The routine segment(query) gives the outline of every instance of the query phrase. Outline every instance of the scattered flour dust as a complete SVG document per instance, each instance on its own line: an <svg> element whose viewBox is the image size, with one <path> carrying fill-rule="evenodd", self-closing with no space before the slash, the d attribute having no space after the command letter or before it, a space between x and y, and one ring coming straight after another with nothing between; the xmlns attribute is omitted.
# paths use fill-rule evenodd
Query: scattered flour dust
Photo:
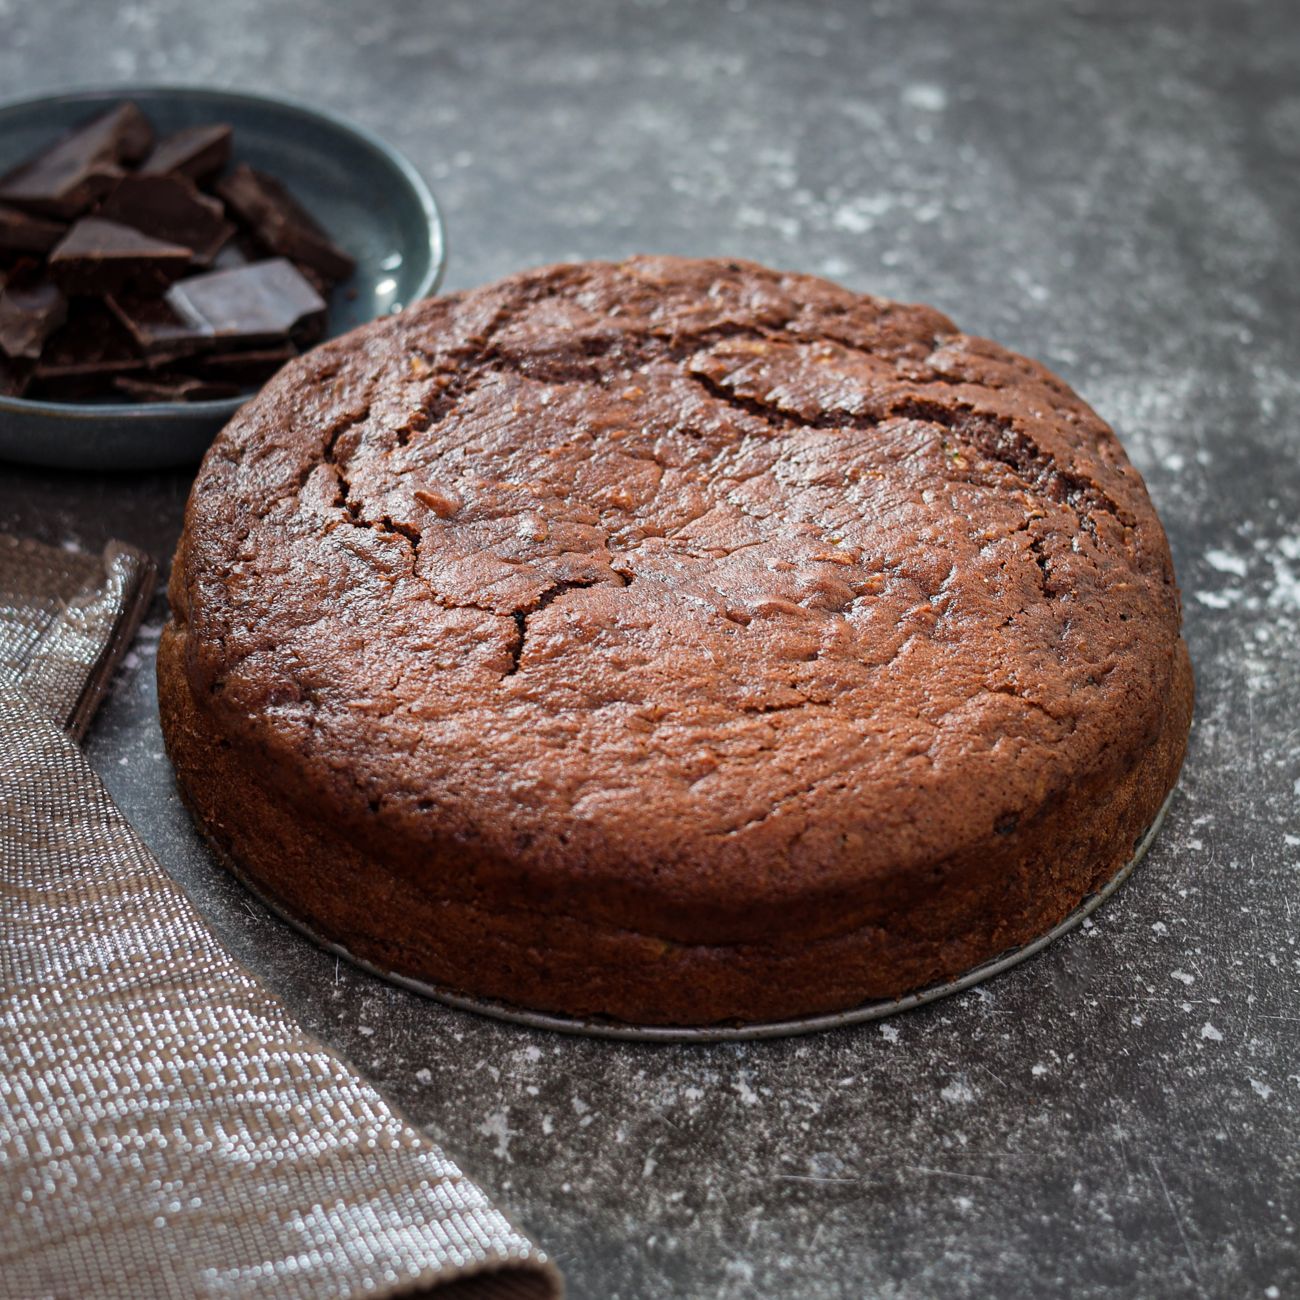
<svg viewBox="0 0 1300 1300"><path fill-rule="evenodd" d="M1285 607L1300 611L1300 573L1296 572L1300 564L1300 536L1278 538L1272 548L1271 559L1274 571L1274 584L1266 602L1271 607Z"/></svg>
<svg viewBox="0 0 1300 1300"><path fill-rule="evenodd" d="M970 1104L976 1100L975 1093L965 1081L959 1078L950 1083L941 1090L940 1097L946 1102L953 1104Z"/></svg>
<svg viewBox="0 0 1300 1300"><path fill-rule="evenodd" d="M841 204L831 215L831 224L837 229L854 234L862 234L872 229L880 218L890 211L895 201L891 194L859 195Z"/></svg>
<svg viewBox="0 0 1300 1300"><path fill-rule="evenodd" d="M947 93L941 85L920 82L907 85L902 92L902 100L908 107L930 112L941 112L946 109L948 102Z"/></svg>
<svg viewBox="0 0 1300 1300"><path fill-rule="evenodd" d="M1233 574L1242 578L1247 575L1247 561L1243 558L1221 549L1216 548L1206 551L1205 556L1206 560L1216 571Z"/></svg>
<svg viewBox="0 0 1300 1300"><path fill-rule="evenodd" d="M515 1134L508 1124L508 1115L504 1110L490 1113L478 1127L478 1132L487 1137L494 1137L496 1141L496 1154L498 1158L509 1159L509 1144Z"/></svg>

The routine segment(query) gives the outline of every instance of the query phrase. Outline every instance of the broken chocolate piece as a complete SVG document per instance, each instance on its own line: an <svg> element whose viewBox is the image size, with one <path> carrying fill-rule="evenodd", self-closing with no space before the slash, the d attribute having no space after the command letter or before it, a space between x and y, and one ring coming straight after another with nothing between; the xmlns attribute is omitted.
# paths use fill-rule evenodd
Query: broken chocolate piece
<svg viewBox="0 0 1300 1300"><path fill-rule="evenodd" d="M147 401L200 401L232 396L255 388L326 331L326 298L338 279L351 274L355 265L279 182L246 166L236 169L223 200L198 188L211 186L229 159L233 131L223 123L182 129L155 143L152 128L135 106L125 101L82 124L0 178L0 394L72 401L101 397Z"/></svg>
<svg viewBox="0 0 1300 1300"><path fill-rule="evenodd" d="M0 396L9 397L21 397L26 392L33 368L32 362L24 360L13 360L0 353Z"/></svg>
<svg viewBox="0 0 1300 1300"><path fill-rule="evenodd" d="M196 357L185 365L189 372L215 381L222 380L237 384L241 390L261 385L287 362L299 354L299 350L290 341L277 346L227 352L218 352Z"/></svg>
<svg viewBox="0 0 1300 1300"><path fill-rule="evenodd" d="M228 270L246 266L259 259L258 254L250 246L250 242L242 237L236 237L224 245L212 260L211 270Z"/></svg>
<svg viewBox="0 0 1300 1300"><path fill-rule="evenodd" d="M130 287L139 289L160 288L189 269L192 249L145 235L129 226L95 217L80 219L50 254L48 263L51 275L66 292L80 294L113 294Z"/></svg>
<svg viewBox="0 0 1300 1300"><path fill-rule="evenodd" d="M128 332L137 348L152 362L190 356L213 347L212 335L205 328L196 326L188 319L180 316L164 299L138 295L112 295L105 299L106 305Z"/></svg>
<svg viewBox="0 0 1300 1300"><path fill-rule="evenodd" d="M326 276L305 263L295 261L295 265L304 278L326 299L333 288L334 282Z"/></svg>
<svg viewBox="0 0 1300 1300"><path fill-rule="evenodd" d="M139 169L141 175L172 175L185 177L196 183L202 182L222 170L229 161L233 129L227 124L212 124L184 128L162 139Z"/></svg>
<svg viewBox="0 0 1300 1300"><path fill-rule="evenodd" d="M156 371L142 375L117 376L112 380L113 388L139 401L198 401L227 399L239 395L241 387L234 383L207 380L189 375L164 371Z"/></svg>
<svg viewBox="0 0 1300 1300"><path fill-rule="evenodd" d="M4 204L0 204L0 256L15 253L42 253L48 251L63 237L66 227L58 223L35 216Z"/></svg>
<svg viewBox="0 0 1300 1300"><path fill-rule="evenodd" d="M16 275L0 290L0 350L11 359L38 359L46 340L65 322L67 315L67 301L57 286L42 278L31 279Z"/></svg>
<svg viewBox="0 0 1300 1300"><path fill-rule="evenodd" d="M173 285L166 294L167 303L194 326L207 331L219 344L252 346L260 343L282 341L298 330L317 326L324 318L326 303L288 260L274 259L227 271L219 271L188 278Z"/></svg>
<svg viewBox="0 0 1300 1300"><path fill-rule="evenodd" d="M47 149L0 179L0 200L33 212L68 219L79 216L107 193L123 174L122 163L136 163L151 149L153 130L136 105L125 101L62 136Z"/></svg>
<svg viewBox="0 0 1300 1300"><path fill-rule="evenodd" d="M218 184L217 192L235 215L247 223L255 235L270 251L312 268L333 283L347 279L356 268L353 259L331 241L324 231L276 179L242 164Z"/></svg>
<svg viewBox="0 0 1300 1300"><path fill-rule="evenodd" d="M137 353L127 332L110 312L100 303L88 300L76 303L66 323L49 339L35 368L34 378L42 381L80 377L110 375L144 369L145 361Z"/></svg>
<svg viewBox="0 0 1300 1300"><path fill-rule="evenodd" d="M196 263L206 266L234 233L234 226L226 221L221 203L200 193L188 179L180 176L155 176L136 175L125 177L95 212L96 217L122 224L157 239L189 248Z"/></svg>

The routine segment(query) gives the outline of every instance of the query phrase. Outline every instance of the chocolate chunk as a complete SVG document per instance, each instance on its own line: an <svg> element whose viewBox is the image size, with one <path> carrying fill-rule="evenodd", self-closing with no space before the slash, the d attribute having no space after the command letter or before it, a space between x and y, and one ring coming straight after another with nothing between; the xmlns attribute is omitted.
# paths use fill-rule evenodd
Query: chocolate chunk
<svg viewBox="0 0 1300 1300"><path fill-rule="evenodd" d="M187 178L196 183L203 182L221 171L228 163L231 150L232 128L225 124L211 124L185 128L161 139L139 170L141 175L173 175Z"/></svg>
<svg viewBox="0 0 1300 1300"><path fill-rule="evenodd" d="M4 204L0 204L0 255L15 253L43 253L55 246L65 233L66 227L59 223L43 219Z"/></svg>
<svg viewBox="0 0 1300 1300"><path fill-rule="evenodd" d="M318 325L323 319L327 304L288 260L275 259L232 270L214 272L182 280L167 290L166 301L178 314L196 327L207 331L217 343L247 345L282 341L296 331Z"/></svg>
<svg viewBox="0 0 1300 1300"><path fill-rule="evenodd" d="M135 345L151 362L188 356L210 349L213 345L212 336L206 328L197 326L177 313L161 298L138 295L111 295L104 300L108 308L129 333Z"/></svg>
<svg viewBox="0 0 1300 1300"><path fill-rule="evenodd" d="M34 360L39 357L46 340L65 322L67 315L67 301L58 288L47 280L16 275L9 280L0 293L0 349L11 359L24 358Z"/></svg>
<svg viewBox="0 0 1300 1300"><path fill-rule="evenodd" d="M181 176L155 175L135 175L124 178L96 211L96 217L126 225L146 235L191 249L196 263L208 266L218 251L234 233L234 226L225 220L223 206L216 200L201 194L188 179Z"/></svg>
<svg viewBox="0 0 1300 1300"><path fill-rule="evenodd" d="M122 165L137 162L149 151L154 136L150 124L135 105L125 101L66 134L45 150L0 179L0 199L32 212L68 219L81 215L108 192L123 175Z"/></svg>
<svg viewBox="0 0 1300 1300"><path fill-rule="evenodd" d="M257 252L247 238L238 236L225 244L213 259L211 270L228 270L240 268L259 260Z"/></svg>
<svg viewBox="0 0 1300 1300"><path fill-rule="evenodd" d="M328 297L334 283L330 278L322 274L306 263L296 261L294 264L307 281L324 297Z"/></svg>
<svg viewBox="0 0 1300 1300"><path fill-rule="evenodd" d="M256 236L270 251L318 271L332 283L347 279L356 268L353 259L331 241L326 233L277 180L242 164L218 184L217 191L234 215L245 222Z"/></svg>
<svg viewBox="0 0 1300 1300"><path fill-rule="evenodd" d="M41 381L110 375L143 369L145 364L132 345L129 335L107 308L92 299L75 303L67 322L49 340L36 366L34 377Z"/></svg>
<svg viewBox="0 0 1300 1300"><path fill-rule="evenodd" d="M94 217L79 220L49 256L50 275L68 292L82 294L112 294L130 287L139 289L160 288L189 269L191 250L187 247L149 237L128 226Z"/></svg>
<svg viewBox="0 0 1300 1300"><path fill-rule="evenodd" d="M225 380L236 384L242 389L260 385L273 375L284 364L299 354L297 346L290 342L273 347L215 353L196 357L186 365L187 370L197 375L214 380Z"/></svg>
<svg viewBox="0 0 1300 1300"><path fill-rule="evenodd" d="M33 368L32 362L24 360L13 360L0 353L0 396L9 397L22 397L26 392Z"/></svg>
<svg viewBox="0 0 1300 1300"><path fill-rule="evenodd" d="M112 382L114 389L139 401L200 401L225 399L239 395L241 387L236 383L211 381L185 374L163 371L154 371L142 376L131 375L115 377Z"/></svg>
<svg viewBox="0 0 1300 1300"><path fill-rule="evenodd" d="M338 279L351 274L355 265L279 182L244 165L230 179L226 204L205 192L229 162L232 128L220 123L185 128L155 142L152 128L134 104L124 101L74 129L0 178L0 394L42 396L64 401L103 396L150 401L198 401L228 396L257 386L326 331L326 297Z"/></svg>
<svg viewBox="0 0 1300 1300"><path fill-rule="evenodd" d="M305 319L294 329L292 336L294 342L301 350L308 348L321 340L325 336L326 317L323 312ZM309 277L304 276L308 283L325 299L325 293L316 286ZM301 268L297 268L301 273Z"/></svg>

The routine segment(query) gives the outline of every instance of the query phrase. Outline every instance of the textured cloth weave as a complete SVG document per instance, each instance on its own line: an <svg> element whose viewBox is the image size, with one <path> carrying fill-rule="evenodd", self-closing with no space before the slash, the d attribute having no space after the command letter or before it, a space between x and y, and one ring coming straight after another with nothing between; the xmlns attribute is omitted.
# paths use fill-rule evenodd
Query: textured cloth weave
<svg viewBox="0 0 1300 1300"><path fill-rule="evenodd" d="M0 536L0 1297L379 1296L424 1294L542 1300L563 1290L555 1268L432 1143L401 1120L375 1091L292 1021L277 999L229 956L120 814L72 738L83 733L153 587L151 563L128 547L112 544L100 560Z"/></svg>

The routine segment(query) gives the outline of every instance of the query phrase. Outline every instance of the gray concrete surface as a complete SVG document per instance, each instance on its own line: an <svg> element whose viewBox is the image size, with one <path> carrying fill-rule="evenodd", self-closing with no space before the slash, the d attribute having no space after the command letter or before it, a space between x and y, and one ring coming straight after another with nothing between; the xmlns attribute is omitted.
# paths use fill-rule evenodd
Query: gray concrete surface
<svg viewBox="0 0 1300 1300"><path fill-rule="evenodd" d="M1060 370L1119 430L1163 514L1175 551L1200 694L1190 756L1166 826L1148 860L1091 923L1031 962L975 991L883 1024L802 1040L687 1049L570 1040L452 1013L335 962L273 920L213 865L177 803L158 733L151 659L164 610L157 604L90 740L90 754L124 808L229 943L325 1037L423 1123L558 1257L578 1300L668 1297L1294 1296L1300 1293L1300 950L1300 58L1300 12L1293 0L853 3L327 3L323 0L149 0L116 6L0 1L0 92L109 81L201 82L292 93L352 115L407 150L439 192L450 230L449 288L471 285L535 262L660 250L750 256L900 298L924 300ZM94 477L0 468L0 527L90 546L116 534L169 556L187 488L185 475Z"/></svg>

